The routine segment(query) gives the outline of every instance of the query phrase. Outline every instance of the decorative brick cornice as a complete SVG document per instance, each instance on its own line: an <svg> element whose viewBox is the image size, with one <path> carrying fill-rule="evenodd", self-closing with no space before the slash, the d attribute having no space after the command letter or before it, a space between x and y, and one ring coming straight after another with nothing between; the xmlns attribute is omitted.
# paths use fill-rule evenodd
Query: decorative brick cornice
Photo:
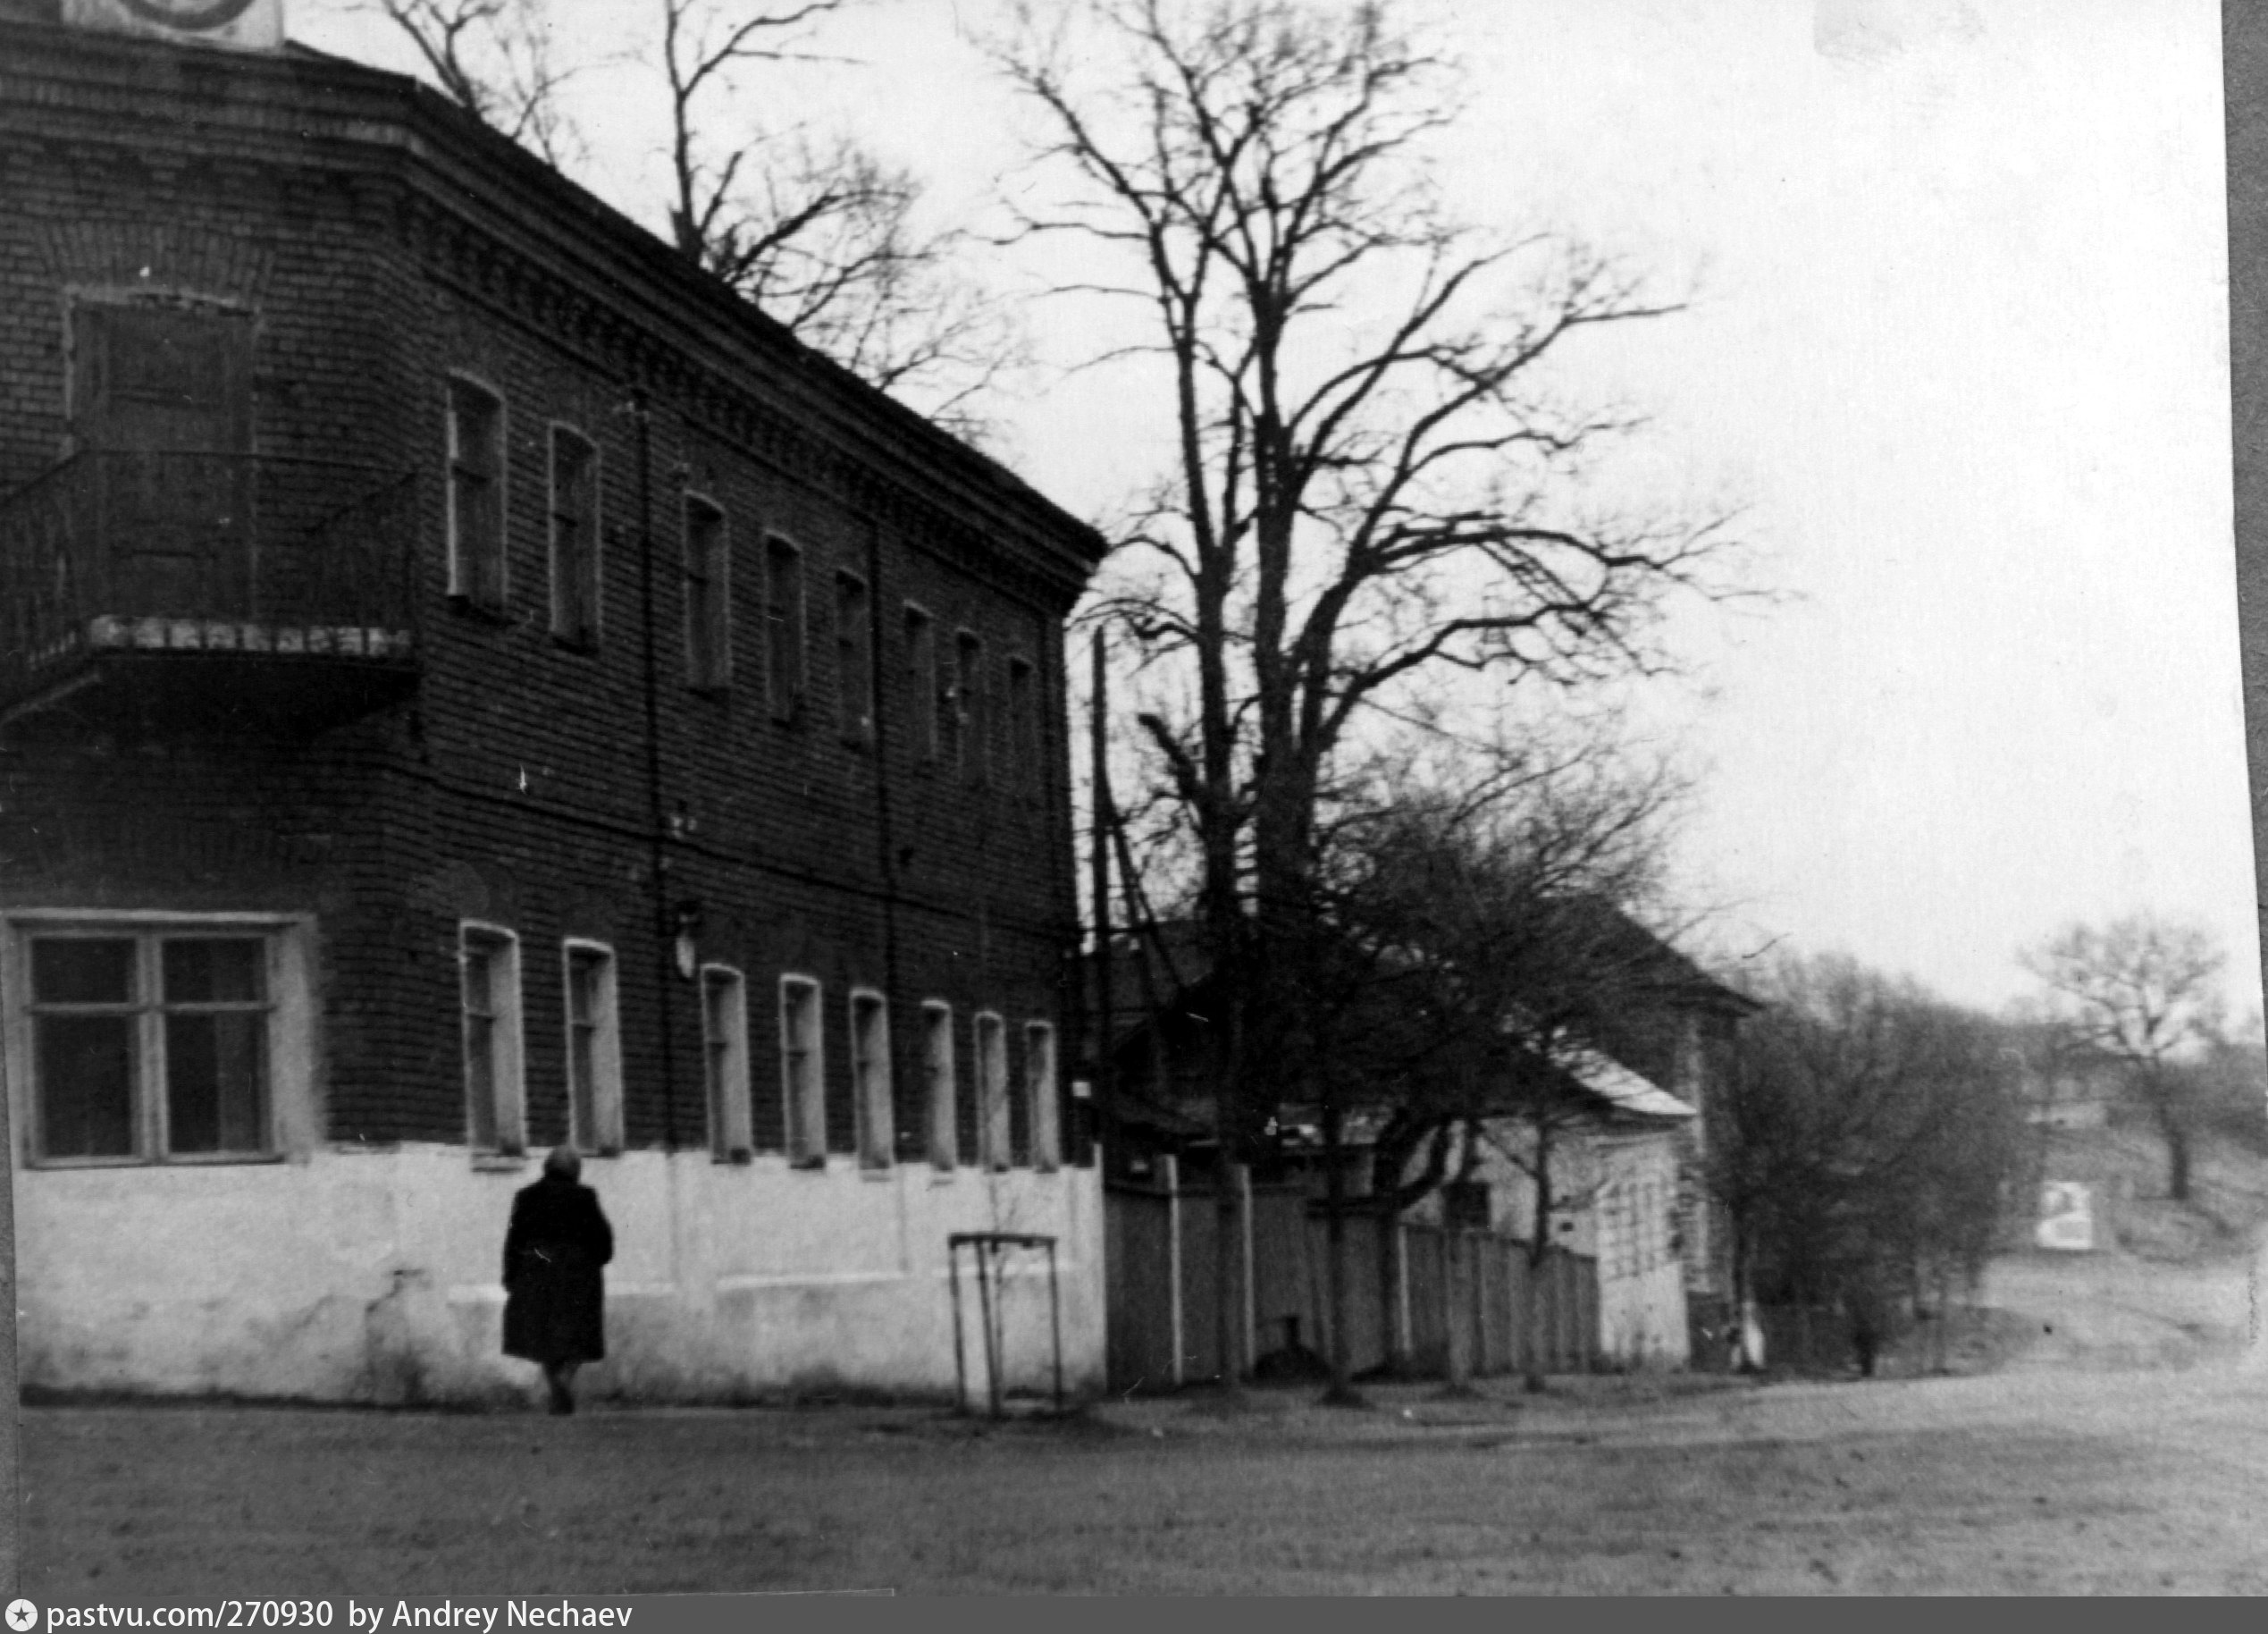
<svg viewBox="0 0 2268 1634"><path fill-rule="evenodd" d="M592 366L682 415L689 424L753 455L788 476L978 571L1021 597L1057 612L1069 606L1083 587L1084 575L1070 564L1053 561L1035 539L1012 549L946 506L917 492L735 380L645 327L560 270L427 194L405 190L394 217L401 245L435 278L469 298L505 313Z"/></svg>
<svg viewBox="0 0 2268 1634"><path fill-rule="evenodd" d="M1058 611L1074 601L1103 546L1098 536L996 465L794 341L786 332L677 260L668 245L409 79L342 61L290 55L220 59L156 43L0 23L0 119L13 125L0 172L15 164L126 168L122 185L190 185L183 167L197 166L198 190L248 188L291 203L307 185L349 189L355 217L392 226L428 272L795 477L908 531L928 546L967 554L991 578ZM266 275L254 252L201 241L169 250L185 279L212 276L241 290ZM136 275L159 240L139 245L113 232L48 254Z"/></svg>

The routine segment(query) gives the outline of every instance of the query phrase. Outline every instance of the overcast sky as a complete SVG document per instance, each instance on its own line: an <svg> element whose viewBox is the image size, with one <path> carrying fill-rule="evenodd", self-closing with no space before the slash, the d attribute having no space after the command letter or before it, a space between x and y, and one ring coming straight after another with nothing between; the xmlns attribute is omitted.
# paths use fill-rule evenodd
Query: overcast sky
<svg viewBox="0 0 2268 1634"><path fill-rule="evenodd" d="M1444 184L1463 215L1507 228L1543 222L1631 255L1700 292L1693 309L1585 358L1602 386L1653 409L1652 467L1747 501L1751 580L1786 594L1768 611L1691 609L1676 631L1690 678L1647 689L1640 716L1701 773L1701 803L1681 848L1695 895L1731 905L1719 945L1840 948L1968 1001L1995 1006L2029 987L2012 955L2063 922L2149 907L2208 923L2231 953L2233 1008L2259 1005L2231 559L2221 104L2215 0L1431 0L1429 13L1469 66L1470 105L1444 152ZM768 113L847 125L932 179L940 212L977 211L1034 129L964 37L996 14L991 0L880 0L827 37L859 66L785 70L760 86ZM1016 466L1061 503L1096 515L1126 494L1163 429L1148 405L1099 376L1046 371L1008 411ZM635 71L617 66L584 82L599 191L651 219L659 135ZM291 33L310 44L406 68L400 47L329 0L292 0ZM1038 305L1037 335L1051 363L1074 364L1094 341L1089 318ZM624 27L626 0L554 0L564 28L586 45ZM1037 289L1046 268L1026 261L995 269L1004 289Z"/></svg>

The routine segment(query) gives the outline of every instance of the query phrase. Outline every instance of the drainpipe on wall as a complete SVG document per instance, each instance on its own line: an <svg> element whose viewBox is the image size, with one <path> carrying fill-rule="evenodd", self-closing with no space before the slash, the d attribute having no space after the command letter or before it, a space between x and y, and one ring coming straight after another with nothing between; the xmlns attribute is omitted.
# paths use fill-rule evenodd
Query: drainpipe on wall
<svg viewBox="0 0 2268 1634"><path fill-rule="evenodd" d="M866 563L868 585L868 739L874 760L878 856L882 890L885 990L890 1004L888 1026L895 1032L901 1021L895 1006L901 991L898 924L899 886L891 794L884 686L885 618L879 524L870 518L866 523ZM927 1127L916 1131L897 1127L897 1108L903 1096L895 1073L892 1077L892 1159L895 1164L909 1146L921 1151L927 1148ZM911 1268L910 1248L901 1237L902 1263Z"/></svg>
<svg viewBox="0 0 2268 1634"><path fill-rule="evenodd" d="M655 611L655 568L652 522L651 408L643 388L633 388L630 404L637 432L643 714L649 824L649 857L658 982L658 1009L665 1152L674 1153L678 1147L675 1108L672 991L675 931L668 879L667 829L661 764Z"/></svg>

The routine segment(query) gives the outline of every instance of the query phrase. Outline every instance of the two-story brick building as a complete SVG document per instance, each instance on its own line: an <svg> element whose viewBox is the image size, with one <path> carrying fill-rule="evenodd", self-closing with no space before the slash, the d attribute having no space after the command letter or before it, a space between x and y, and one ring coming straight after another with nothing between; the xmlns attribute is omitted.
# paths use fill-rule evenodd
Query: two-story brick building
<svg viewBox="0 0 2268 1634"><path fill-rule="evenodd" d="M117 0L155 38L76 27L39 0L0 3L0 1017L13 1140L25 1385L382 1399L486 1396L533 1386L533 1369L500 1357L499 1246L510 1197L545 1146L572 1140L618 1232L600 1394L717 1399L820 1377L894 1388L950 1388L955 1373L947 1234L1009 1229L1057 1239L1063 1358L1074 1381L1101 1372L1099 1186L1066 1114L1075 909L1061 634L1101 542L998 467L813 354L631 223L409 80L248 35L217 9ZM1011 1275L1005 1327L1016 1370L1039 1369L1050 1342L1045 1281Z"/></svg>

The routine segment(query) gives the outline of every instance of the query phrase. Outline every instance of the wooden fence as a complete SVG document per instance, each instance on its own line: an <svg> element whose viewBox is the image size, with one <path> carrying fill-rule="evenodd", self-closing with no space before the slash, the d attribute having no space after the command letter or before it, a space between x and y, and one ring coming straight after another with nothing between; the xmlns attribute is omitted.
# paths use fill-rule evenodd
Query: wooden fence
<svg viewBox="0 0 2268 1634"><path fill-rule="evenodd" d="M1532 1344L1550 1372L1581 1371L1596 1364L1600 1326L1596 1261L1556 1249L1548 1251L1533 1325L1527 1323L1529 1268L1525 1245L1508 1234L1405 1222L1396 1229L1403 1286L1398 1310L1387 1311L1381 1221L1352 1214L1344 1220L1346 1315L1351 1366L1358 1375L1386 1361L1390 1316L1415 1364L1432 1372L1445 1368L1453 1335L1469 1370L1477 1375L1518 1371ZM1216 1298L1219 1197L1210 1185L1183 1187L1168 1158L1154 1187L1113 1183L1106 1192L1109 1374L1113 1390L1160 1389L1217 1377L1222 1366ZM1232 1169L1229 1306L1241 1367L1298 1345L1322 1355L1330 1352L1329 1228L1323 1208L1304 1187L1255 1186Z"/></svg>

